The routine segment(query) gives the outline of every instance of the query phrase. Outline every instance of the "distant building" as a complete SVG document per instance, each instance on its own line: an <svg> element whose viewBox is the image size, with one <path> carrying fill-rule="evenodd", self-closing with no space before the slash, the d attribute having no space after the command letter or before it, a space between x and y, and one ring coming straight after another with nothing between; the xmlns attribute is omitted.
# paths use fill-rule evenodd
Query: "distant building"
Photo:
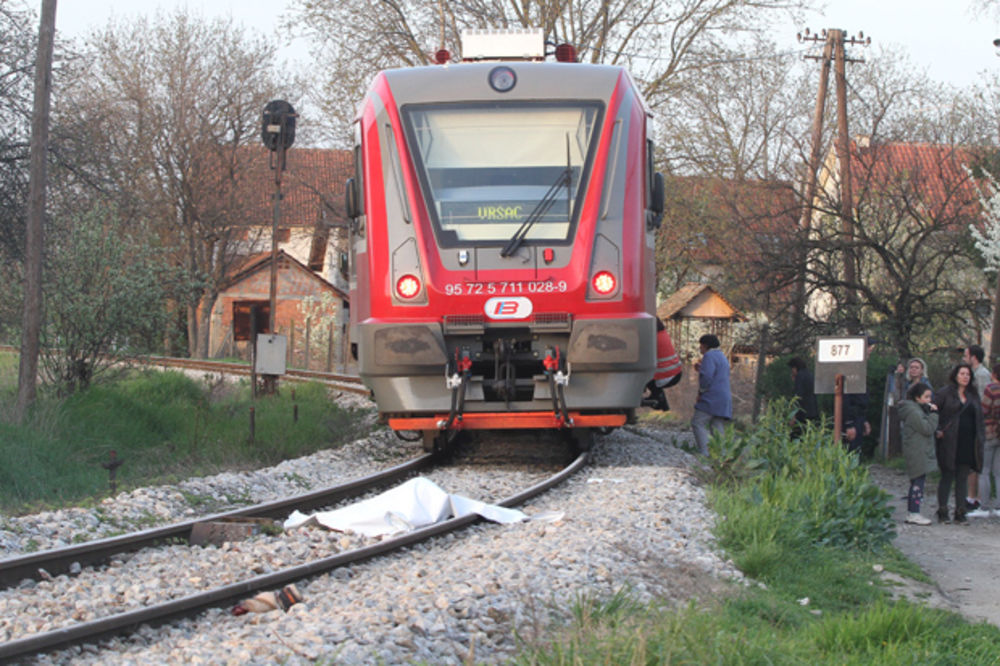
<svg viewBox="0 0 1000 666"><path fill-rule="evenodd" d="M337 367L345 364L344 341L349 306L345 267L348 237L343 201L344 182L354 173L351 151L301 148L291 148L287 154L287 167L282 176L277 236L278 250L276 329L294 343L295 365L304 365L305 332L309 328L313 367L326 365L316 359L326 358L332 349ZM237 182L235 194L245 215L237 244L237 254L244 259L233 263L222 284L209 321L209 353L210 357L236 356L249 357L248 345L251 311L257 312L257 332L265 330L269 317L271 246L274 212L275 174L272 154L263 147L245 148L249 159Z"/></svg>

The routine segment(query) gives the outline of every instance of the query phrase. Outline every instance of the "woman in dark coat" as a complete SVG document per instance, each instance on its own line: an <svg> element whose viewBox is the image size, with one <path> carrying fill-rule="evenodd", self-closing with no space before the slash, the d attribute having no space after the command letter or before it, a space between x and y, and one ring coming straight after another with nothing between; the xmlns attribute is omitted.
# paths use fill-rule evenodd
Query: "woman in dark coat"
<svg viewBox="0 0 1000 666"><path fill-rule="evenodd" d="M948 522L948 498L953 482L955 487L956 507L954 513L954 521L959 524L967 524L965 501L970 470L981 471L983 458L985 435L982 409L971 366L963 362L955 366L949 376L949 383L937 392L933 399L940 414L937 432L936 454L941 477L938 489L938 518L940 522Z"/></svg>

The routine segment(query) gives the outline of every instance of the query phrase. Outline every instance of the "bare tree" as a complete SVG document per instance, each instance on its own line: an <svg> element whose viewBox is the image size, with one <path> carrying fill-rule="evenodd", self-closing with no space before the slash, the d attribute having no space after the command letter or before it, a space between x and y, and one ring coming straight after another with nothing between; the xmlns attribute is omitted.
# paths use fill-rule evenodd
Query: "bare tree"
<svg viewBox="0 0 1000 666"><path fill-rule="evenodd" d="M777 16L791 14L813 3L809 0L534 0L513 3L502 0L465 0L458 2L431 2L416 0L296 0L287 26L305 33L314 43L317 60L323 64L322 104L327 115L335 119L336 132L343 138L355 104L374 73L384 68L431 64L433 52L442 47L457 55L461 30L477 28L539 28L551 45L566 42L576 45L583 61L627 66L654 107L666 103L676 89L677 77L719 61L722 41L764 27Z"/></svg>
<svg viewBox="0 0 1000 666"><path fill-rule="evenodd" d="M828 191L821 196L808 242L809 256L805 271L815 305L812 312L825 326L836 326L853 317L883 334L902 357L916 349L933 346L940 340L970 340L975 336L971 324L977 318L976 304L983 300L983 272L976 266L969 226L981 217L977 184L964 166L976 158L969 150L945 144L923 144L873 141L870 145L858 145L853 155L852 177L855 182L854 224L849 234L834 220L840 205ZM860 312L850 313L844 293L850 289L860 295ZM855 280L848 281L844 269L844 260L853 262Z"/></svg>
<svg viewBox="0 0 1000 666"><path fill-rule="evenodd" d="M12 322L20 320L22 297L21 289L25 234L25 206L28 182L28 155L35 56L38 33L36 16L21 3L5 1L0 3L0 109L5 121L0 127L0 258L0 275L8 287L0 296L0 329L6 335L12 335Z"/></svg>
<svg viewBox="0 0 1000 666"><path fill-rule="evenodd" d="M802 143L809 132L808 126L815 88L798 52L781 52L771 43L758 40L737 52L733 51L717 64L680 76L678 86L685 92L674 97L659 122L662 151L667 169L671 173L693 174L738 180L788 180L794 176L808 150Z"/></svg>
<svg viewBox="0 0 1000 666"><path fill-rule="evenodd" d="M112 23L86 41L83 67L66 87L59 113L64 128L79 127L87 138L86 144L76 143L78 153L88 151L92 159L89 179L114 200L126 226L130 220L147 220L186 277L186 287L178 297L186 310L188 349L193 357L206 354L208 343L208 318L218 296L218 285L239 260L247 235L245 202L237 196L237 185L246 172L249 154L243 147L258 142L261 109L269 99L296 95L291 78L282 79L276 68L275 46L263 37L252 37L230 20L206 21L182 10L171 14Z"/></svg>

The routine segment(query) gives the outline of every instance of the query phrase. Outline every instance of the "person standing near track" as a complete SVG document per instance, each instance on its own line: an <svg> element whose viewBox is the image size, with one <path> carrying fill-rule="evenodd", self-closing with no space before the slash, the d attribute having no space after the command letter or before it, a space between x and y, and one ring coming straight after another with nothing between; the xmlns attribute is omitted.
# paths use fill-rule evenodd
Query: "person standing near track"
<svg viewBox="0 0 1000 666"><path fill-rule="evenodd" d="M952 484L954 484L956 503L952 520L958 524L968 524L966 502L969 471L979 471L982 467L985 433L982 407L971 366L961 361L950 371L948 384L935 393L934 400L939 412L939 423L936 433L936 455L941 476L938 488L938 520L943 523L949 523L948 500Z"/></svg>
<svg viewBox="0 0 1000 666"><path fill-rule="evenodd" d="M991 380L983 392L982 405L984 418L985 438L982 472L978 479L978 498L981 505L967 514L970 517L988 517L1000 511L1000 364L995 364L992 369ZM991 475L998 490L996 499L991 498Z"/></svg>
<svg viewBox="0 0 1000 666"><path fill-rule="evenodd" d="M657 364L653 379L649 382L645 388L646 395L643 401L644 404L661 411L669 411L670 408L664 390L677 384L682 376L682 365L671 339L662 320L657 317L657 336L656 340L657 358Z"/></svg>
<svg viewBox="0 0 1000 666"><path fill-rule="evenodd" d="M933 390L925 384L918 382L909 388L905 397L899 404L899 414L902 420L901 444L906 466L907 477L910 481L907 499L908 511L905 522L918 525L929 525L932 521L921 514L921 509L926 478L927 474L937 469L935 446L935 433L938 427L939 417L936 406L932 401Z"/></svg>
<svg viewBox="0 0 1000 666"><path fill-rule="evenodd" d="M730 385L730 370L728 360L723 352L719 349L720 343L718 337L712 334L705 334L699 340L700 351L703 355L701 360L695 363L695 368L699 375L698 399L695 405L691 425L699 453L703 456L708 456L709 429L716 433L722 433L732 417L732 399Z"/></svg>
<svg viewBox="0 0 1000 666"><path fill-rule="evenodd" d="M974 381L981 401L983 397L986 386L991 382L990 371L984 364L985 352L981 346L973 344L965 348L963 352L963 362L969 364L972 370ZM980 501L978 497L978 475L976 471L972 471L969 475L968 484L968 491L969 495L966 499L966 508L969 513L980 509Z"/></svg>

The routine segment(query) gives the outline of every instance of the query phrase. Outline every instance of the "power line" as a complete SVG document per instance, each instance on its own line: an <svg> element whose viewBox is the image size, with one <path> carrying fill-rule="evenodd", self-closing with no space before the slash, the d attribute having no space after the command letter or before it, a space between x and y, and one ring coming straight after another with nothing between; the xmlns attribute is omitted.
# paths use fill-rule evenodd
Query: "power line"
<svg viewBox="0 0 1000 666"><path fill-rule="evenodd" d="M711 67L742 62L754 62L783 59L801 55L809 50L808 47L804 48L789 50L767 55L736 57L714 60L703 64L703 66ZM607 48L599 49L592 47L581 47L580 54L590 51L598 51L606 55L612 55L631 59L646 60L654 62L669 62L672 58L656 55L644 55L614 50Z"/></svg>

